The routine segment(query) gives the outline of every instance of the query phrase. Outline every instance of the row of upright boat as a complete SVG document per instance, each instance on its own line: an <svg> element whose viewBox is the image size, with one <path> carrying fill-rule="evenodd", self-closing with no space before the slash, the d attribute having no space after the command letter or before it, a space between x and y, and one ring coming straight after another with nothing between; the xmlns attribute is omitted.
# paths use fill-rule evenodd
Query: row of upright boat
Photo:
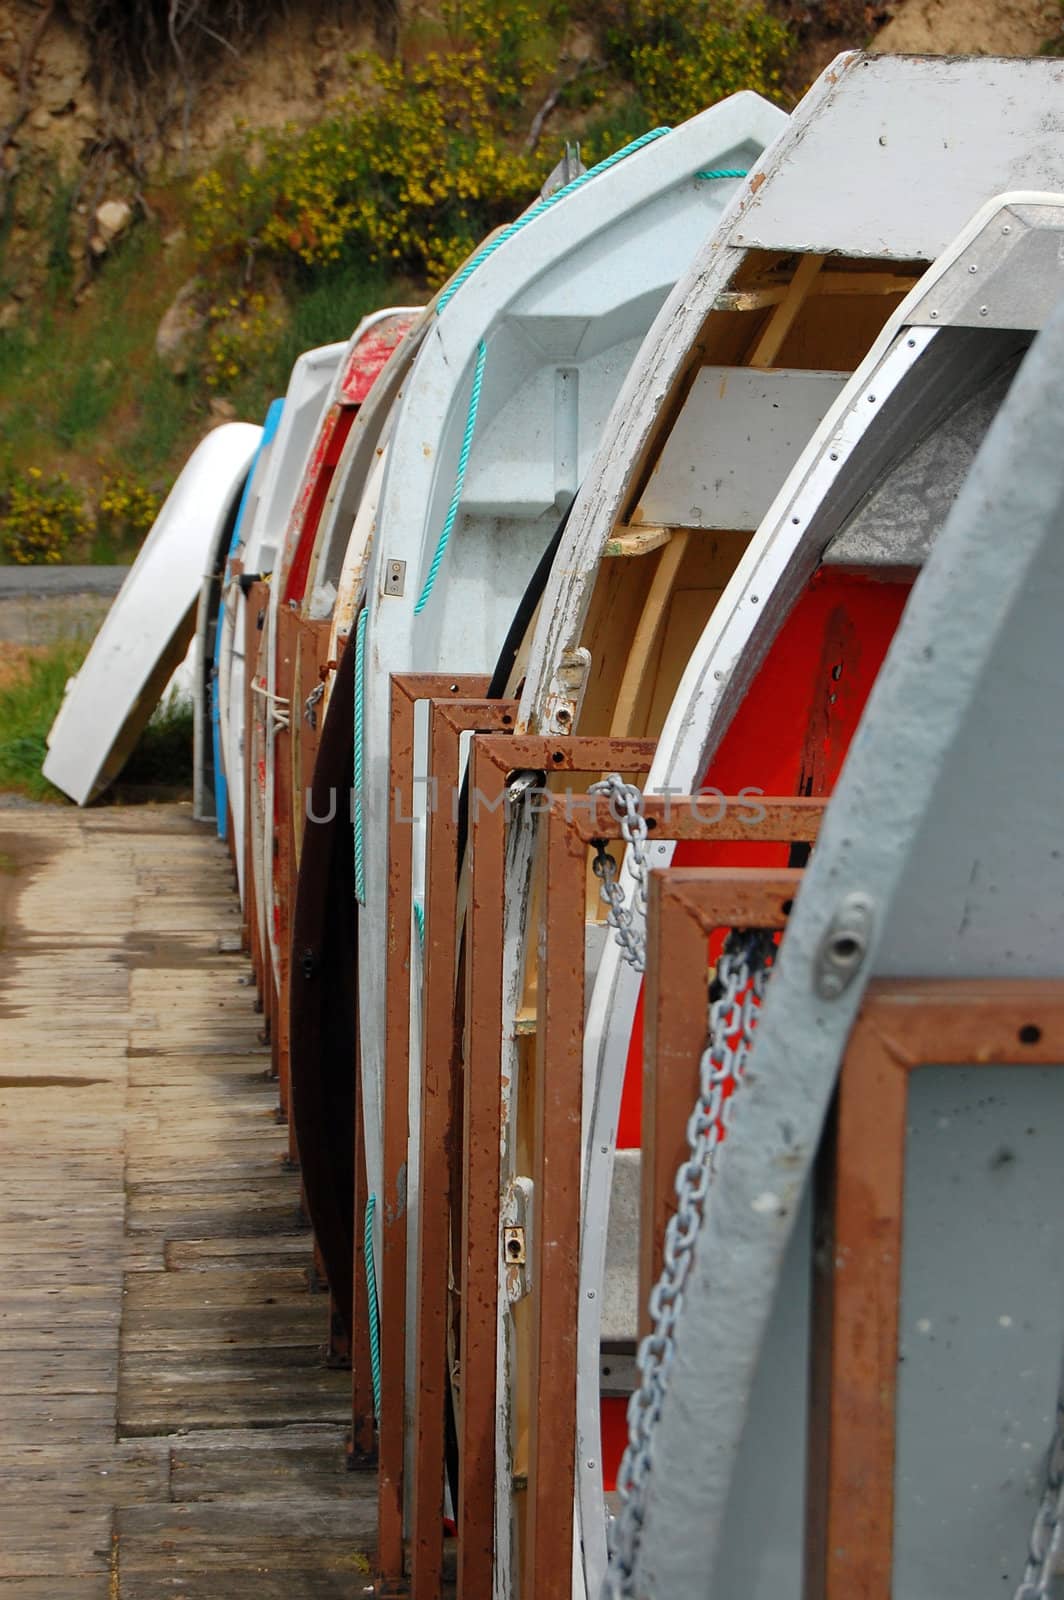
<svg viewBox="0 0 1064 1600"><path fill-rule="evenodd" d="M229 840L291 1139L331 1300L330 1345L353 1366L352 1463L378 1470L377 1593L433 1600L451 1573L464 1600L631 1596L1050 1596L1064 1571L1060 1375L1064 1327L1064 913L1064 633L1064 66L1054 61L849 56L833 61L791 116L742 93L564 183L483 244L428 307L382 309L341 343L303 355L262 427L217 427L188 462L55 724L45 774L83 804L115 775L157 690L197 629L196 807Z"/></svg>

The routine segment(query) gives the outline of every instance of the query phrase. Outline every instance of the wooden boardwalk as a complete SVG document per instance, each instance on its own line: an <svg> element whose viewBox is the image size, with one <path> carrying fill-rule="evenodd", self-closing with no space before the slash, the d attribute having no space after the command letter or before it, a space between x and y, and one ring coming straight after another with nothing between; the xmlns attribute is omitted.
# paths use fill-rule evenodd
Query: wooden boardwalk
<svg viewBox="0 0 1064 1600"><path fill-rule="evenodd" d="M374 1538L375 1482L345 1470L343 1448L350 1376L322 1365L328 1297L312 1290L310 1237L300 1216L298 1178L282 1164L286 1146L244 957L229 952L240 921L224 849L180 806L76 811L68 808L0 813L0 1600L222 1600L359 1596L366 1586Z"/></svg>

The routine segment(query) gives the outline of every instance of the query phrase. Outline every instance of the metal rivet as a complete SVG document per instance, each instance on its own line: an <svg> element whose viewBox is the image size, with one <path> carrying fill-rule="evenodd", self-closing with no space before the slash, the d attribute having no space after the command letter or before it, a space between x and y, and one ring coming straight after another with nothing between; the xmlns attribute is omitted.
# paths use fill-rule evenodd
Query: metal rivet
<svg viewBox="0 0 1064 1600"><path fill-rule="evenodd" d="M593 1460L588 1460L586 1464L588 1470L594 1470L596 1466L596 1462Z"/></svg>
<svg viewBox="0 0 1064 1600"><path fill-rule="evenodd" d="M592 1301L595 1297L595 1290L587 1290L587 1298Z"/></svg>
<svg viewBox="0 0 1064 1600"><path fill-rule="evenodd" d="M978 270L978 266L975 264L969 264L968 271L970 275L976 274Z"/></svg>
<svg viewBox="0 0 1064 1600"><path fill-rule="evenodd" d="M1011 230L1011 226L1007 224L1002 226L1002 234L1006 235L1010 234Z"/></svg>
<svg viewBox="0 0 1064 1600"><path fill-rule="evenodd" d="M868 398L869 403L875 403L877 397L873 394L869 394L867 398Z"/></svg>
<svg viewBox="0 0 1064 1600"><path fill-rule="evenodd" d="M798 525L800 520L798 517L792 517L791 521L793 525Z"/></svg>
<svg viewBox="0 0 1064 1600"><path fill-rule="evenodd" d="M986 306L981 306L979 309L980 316L984 317L988 316L989 312L989 308Z"/></svg>
<svg viewBox="0 0 1064 1600"><path fill-rule="evenodd" d="M909 348L915 348L916 341L912 338L907 340L907 344Z"/></svg>
<svg viewBox="0 0 1064 1600"><path fill-rule="evenodd" d="M723 677L723 673L718 670L714 672L714 679L717 681L721 681Z"/></svg>
<svg viewBox="0 0 1064 1600"><path fill-rule="evenodd" d="M759 598L757 595L751 595L751 603L757 604Z"/></svg>
<svg viewBox="0 0 1064 1600"><path fill-rule="evenodd" d="M929 312L929 318L932 320L937 320L939 316L939 312L937 310L933 310Z"/></svg>
<svg viewBox="0 0 1064 1600"><path fill-rule="evenodd" d="M838 461L839 457L837 452L830 452L830 461Z"/></svg>

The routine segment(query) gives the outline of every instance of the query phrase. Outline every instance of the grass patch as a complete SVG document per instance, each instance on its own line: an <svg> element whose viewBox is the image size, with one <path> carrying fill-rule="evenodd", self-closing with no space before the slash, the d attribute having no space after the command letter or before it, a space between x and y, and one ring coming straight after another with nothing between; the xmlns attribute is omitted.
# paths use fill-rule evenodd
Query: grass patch
<svg viewBox="0 0 1064 1600"><path fill-rule="evenodd" d="M58 469L87 488L98 478L102 458L134 460L138 470L167 484L173 476L175 451L202 429L202 409L195 394L159 368L153 341L160 318L190 267L178 252L164 250L157 226L140 222L101 265L89 298L76 307L63 294L43 295L34 321L0 334L0 479L31 463L47 473Z"/></svg>
<svg viewBox="0 0 1064 1600"><path fill-rule="evenodd" d="M66 640L26 656L20 670L14 671L0 687L0 791L16 792L36 800L61 800L65 798L43 777L41 770L47 751L46 736L59 709L68 679L77 672L89 648L85 641ZM157 709L122 771L119 782L122 790L136 789L138 798L154 788L165 789L168 798L191 787L193 771L193 714L191 702L170 700ZM0 872L8 870L0 856ZM122 792L124 801L132 797Z"/></svg>
<svg viewBox="0 0 1064 1600"><path fill-rule="evenodd" d="M21 671L14 674L0 690L0 789L18 792L36 800L56 799L59 793L42 777L41 768L47 751L46 736L59 708L67 681L78 669L88 649L84 641L63 641L27 659Z"/></svg>

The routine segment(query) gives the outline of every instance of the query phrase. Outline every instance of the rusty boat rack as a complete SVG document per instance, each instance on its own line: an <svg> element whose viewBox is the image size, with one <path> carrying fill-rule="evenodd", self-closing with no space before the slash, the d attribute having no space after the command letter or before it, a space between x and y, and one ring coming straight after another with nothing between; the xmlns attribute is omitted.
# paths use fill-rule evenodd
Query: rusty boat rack
<svg viewBox="0 0 1064 1600"><path fill-rule="evenodd" d="M459 1600L490 1594L495 1556L497 1341L500 1290L503 983L510 784L517 773L539 773L535 913L540 952L536 1019L521 1018L518 1029L535 1033L536 1095L531 1111L533 1197L528 1468L521 1556L521 1591L540 1600L569 1600L575 1495L578 1267L588 859L598 845L623 838L610 800L551 791L551 774L593 778L613 769L637 781L650 771L657 743L650 739L516 734L517 701L487 698L483 674L392 675L381 1274L380 1408L374 1415L363 1233L356 1224L354 1350L328 1345L333 1359L352 1361L351 1466L378 1471L379 1542L374 1594L434 1600L453 1576ZM1064 1053L1064 996L1057 981L896 980L871 982L851 1032L814 1179L814 1228L831 1247L817 1252L811 1315L815 1336L807 1436L805 1559L807 1591L834 1600L855 1592L890 1600L896 1379L906 1097L911 1070L924 1062L1056 1064ZM708 941L714 932L741 927L783 930L803 873L799 868L665 866L649 871L644 1017L639 1265L640 1335L648 1331L646 1300L657 1277L707 1026ZM698 795L644 795L641 808L652 838L673 841L814 844L826 800L758 796L761 820L749 820L738 798L707 819ZM284 965L276 980L258 939L251 873L245 935L255 965L283 1112L287 1104ZM419 1228L408 1302L406 1179L409 1073L419 1064ZM453 1551L444 1547L451 1358L464 1378L454 1420L457 1449ZM421 781L437 802L427 807L423 907L414 902L413 791ZM422 943L421 1040L412 1052L410 1000L415 937ZM304 629L298 706L314 687L319 629ZM278 842L282 904L291 893L297 861L291 828ZM415 712L428 702L427 771L415 772ZM265 584L249 589L247 649L252 660ZM354 1198L357 1225L368 1198L359 1127ZM449 1353L455 1297L460 1308L457 1347ZM459 903L463 849L467 857L467 902ZM469 792L464 810L458 801L464 771ZM887 1238L887 1261L869 1243Z"/></svg>
<svg viewBox="0 0 1064 1600"><path fill-rule="evenodd" d="M494 1560L496 1359L500 1258L501 1039L508 784L514 772L597 776L607 769L645 778L656 750L655 740L590 736L545 737L514 734L517 702L483 698L487 679L472 675L395 674L392 680L381 1295L386 1328L381 1347L378 1594L436 1596L442 1586L450 1261L453 1255L460 1315L458 1371L477 1380L463 1383L457 1423L456 1574L459 1597L490 1593ZM545 1597L569 1596L576 1447L575 1398L587 861L597 842L623 836L609 800L583 797L577 807L545 788L536 797L543 837L538 925L541 943L533 1143L532 1337L529 1458L522 1565L523 1592ZM669 907L656 938L683 950L677 969L693 974L701 1018L676 1045L662 1020L654 1036L668 1053L668 1069L649 1073L644 1171L655 1174L648 1239L662 1227L683 1121L675 1113L677 1075L691 1081L705 1037L706 926L782 925L800 871L696 868L716 899L691 922L691 901L659 892L672 873L652 873L654 903ZM734 803L711 821L698 806L704 796L646 796L641 809L656 839L809 844L816 838L823 800L758 798L762 819L754 822ZM415 1306L406 1305L407 1235L405 1176L408 1142L411 956L416 915L423 926L422 1046L420 1053L419 1230ZM413 902L413 829L404 809L419 780L438 801L428 807L424 905L418 917ZM464 944L459 910L461 745L467 735L469 885ZM428 771L415 774L414 707L428 700ZM408 1498L403 1485L405 1431L412 1416L412 1481ZM406 1397L407 1330L413 1330L414 1394ZM536 1425L549 1416L549 1437Z"/></svg>

